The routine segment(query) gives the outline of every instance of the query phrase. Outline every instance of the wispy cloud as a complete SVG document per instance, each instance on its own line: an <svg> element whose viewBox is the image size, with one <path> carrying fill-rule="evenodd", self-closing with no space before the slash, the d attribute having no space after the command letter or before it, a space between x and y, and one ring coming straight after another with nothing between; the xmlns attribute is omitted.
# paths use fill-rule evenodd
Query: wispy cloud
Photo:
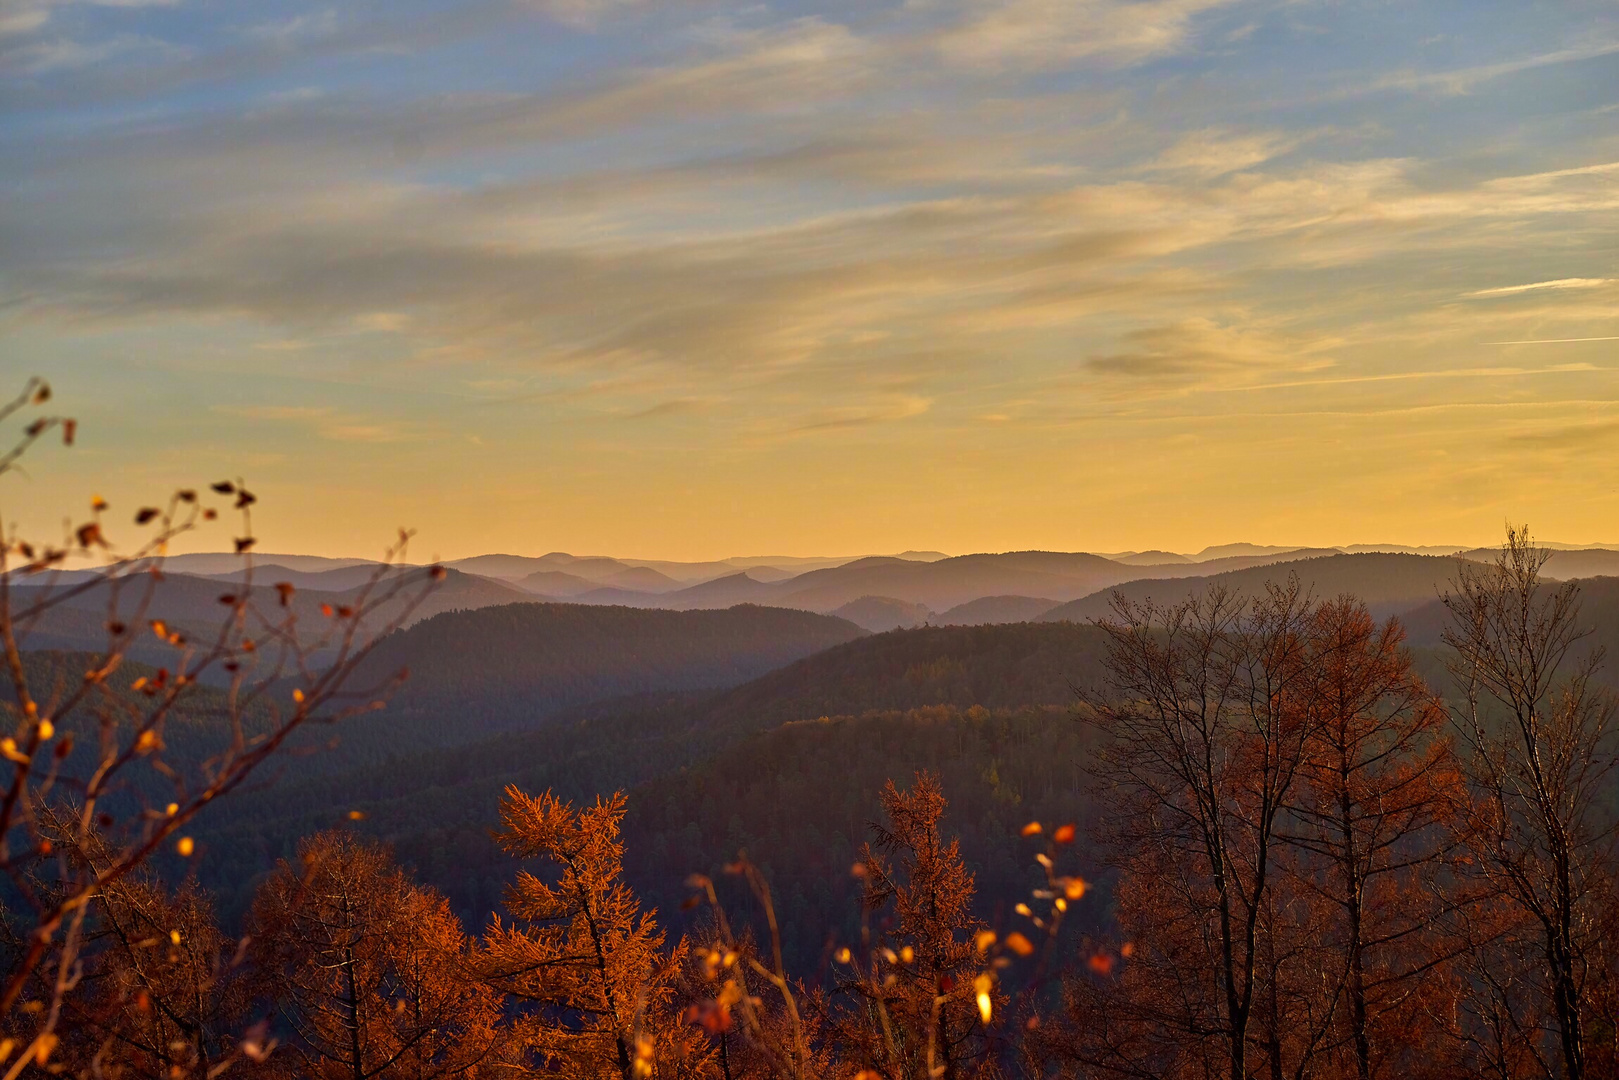
<svg viewBox="0 0 1619 1080"><path fill-rule="evenodd" d="M1408 90L1434 90L1448 94L1466 94L1485 82L1529 70L1595 59L1619 53L1619 41L1598 41L1592 43L1535 54L1510 60L1476 65L1439 72L1404 71L1382 77L1372 82L1367 90L1403 89Z"/></svg>
<svg viewBox="0 0 1619 1080"><path fill-rule="evenodd" d="M1564 278L1510 286L1498 287L1476 290L1463 295L1468 298L1488 298L1513 295L1543 290L1564 290L1598 288L1612 283L1615 279L1603 278Z"/></svg>
<svg viewBox="0 0 1619 1080"><path fill-rule="evenodd" d="M1183 172L1209 179L1262 164L1297 147L1301 141L1298 136L1279 132L1242 133L1223 128L1211 128L1186 134L1148 165L1150 171Z"/></svg>
<svg viewBox="0 0 1619 1080"><path fill-rule="evenodd" d="M934 47L948 61L975 67L999 68L1012 65L1052 68L1090 58L1111 64L1131 64L1180 52L1190 46L1196 17L1231 0L964 0L962 20L936 37Z"/></svg>
<svg viewBox="0 0 1619 1080"><path fill-rule="evenodd" d="M32 76L70 72L88 68L120 58L135 56L146 62L180 58L188 51L177 45L150 36L126 34L91 42L63 38L35 42L0 53L0 70L11 70Z"/></svg>
<svg viewBox="0 0 1619 1080"><path fill-rule="evenodd" d="M253 421L295 424L307 428L319 437L330 441L358 443L387 443L403 441L413 436L403 425L392 422L380 422L343 412L331 406L288 406L253 405L249 406L216 406L214 412Z"/></svg>
<svg viewBox="0 0 1619 1080"><path fill-rule="evenodd" d="M1308 342L1267 329L1225 325L1206 318L1197 318L1166 325L1137 329L1124 335L1124 351L1091 356L1085 363L1088 369L1100 375L1180 385L1226 381L1240 382L1282 370L1311 371L1331 367L1334 361L1323 353L1337 342Z"/></svg>
<svg viewBox="0 0 1619 1080"><path fill-rule="evenodd" d="M1591 337L1529 339L1521 340L1484 342L1480 344L1493 346L1555 344L1593 342L1619 341L1619 336L1597 336Z"/></svg>

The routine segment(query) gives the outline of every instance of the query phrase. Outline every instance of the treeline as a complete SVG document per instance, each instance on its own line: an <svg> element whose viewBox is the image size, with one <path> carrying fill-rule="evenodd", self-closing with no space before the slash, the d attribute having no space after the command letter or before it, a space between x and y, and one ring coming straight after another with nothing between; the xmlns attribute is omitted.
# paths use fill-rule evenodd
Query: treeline
<svg viewBox="0 0 1619 1080"><path fill-rule="evenodd" d="M1205 1078L1612 1077L1619 1068L1619 886L1614 863L1613 704L1592 682L1601 658L1582 646L1576 588L1540 582L1543 557L1515 532L1496 564L1463 570L1448 600L1451 700L1440 699L1416 671L1397 622L1378 623L1356 599L1315 600L1292 582L1243 599L1216 589L1170 608L1122 601L1105 627L1105 681L1081 706L1099 809L1092 822L1023 821L990 805L972 807L971 820L1005 823L1000 842L1022 901L985 919L936 773L882 788L880 817L852 853L815 830L816 813L836 819L846 789L873 782L855 763L837 794L795 780L784 759L831 757L846 740L816 737L843 726L874 741L871 761L915 752L908 739L985 740L1052 759L1073 752L986 710L918 712L885 729L880 716L788 725L782 741L746 743L681 778L705 799L691 830L665 834L641 856L663 865L726 853L723 871L668 887L690 918L683 931L626 883L622 795L584 802L508 789L496 838L509 867L501 913L473 937L438 893L413 882L380 850L347 831L316 834L257 888L243 937L223 935L194 886L171 893L134 875L107 882L96 898L71 994L31 984L26 1000L64 1009L38 1065L89 1075L458 1076L901 1078L1032 1076ZM791 894L811 877L828 884L853 911L848 923L805 927ZM94 863L96 852L70 820L44 819L64 858ZM798 833L822 849L801 868L780 858ZM1104 911L1077 860L1090 878L1114 877ZM23 1007L14 1049L45 1010ZM1051 784L1075 782L1054 761Z"/></svg>

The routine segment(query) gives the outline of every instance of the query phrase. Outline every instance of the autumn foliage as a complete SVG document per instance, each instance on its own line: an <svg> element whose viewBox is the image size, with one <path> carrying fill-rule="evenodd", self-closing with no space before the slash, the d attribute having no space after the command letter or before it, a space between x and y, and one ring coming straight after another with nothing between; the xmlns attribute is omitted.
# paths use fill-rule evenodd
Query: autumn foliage
<svg viewBox="0 0 1619 1080"><path fill-rule="evenodd" d="M536 798L509 788L502 805L501 845L514 857L542 860L541 873L521 872L507 895L508 920L497 919L487 932L481 962L484 978L523 1007L511 1033L535 1068L569 1078L674 1076L696 1067L702 1055L694 1030L681 1022L672 987L684 945L666 951L664 934L622 879L622 846L618 833L626 802L620 793L579 811L548 792Z"/></svg>
<svg viewBox="0 0 1619 1080"><path fill-rule="evenodd" d="M275 1004L289 1037L285 1050L274 1058L275 1071L309 1078L464 1078L482 1075L494 1052L499 997L471 973L471 942L441 896L408 880L383 851L345 833L324 832L301 843L296 861L283 862L258 891L249 934L260 996Z"/></svg>

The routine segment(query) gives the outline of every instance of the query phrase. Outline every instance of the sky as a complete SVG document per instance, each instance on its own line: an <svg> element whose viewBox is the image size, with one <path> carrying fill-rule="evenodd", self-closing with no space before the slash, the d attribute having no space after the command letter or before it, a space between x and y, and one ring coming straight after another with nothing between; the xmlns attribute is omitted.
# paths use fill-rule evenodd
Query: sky
<svg viewBox="0 0 1619 1080"><path fill-rule="evenodd" d="M254 529L267 550L374 556L402 525L418 529L416 554L603 552L649 559L930 550L1195 550L1215 542L1488 544L1513 520L1557 542L1619 542L1619 5L1612 0L882 0L742 4L679 0L0 0L0 380L45 376L81 429L75 448L44 447L0 482L0 514L36 534L52 534L95 493L128 510L177 486L241 476L262 498ZM192 546L225 547L226 528Z"/></svg>

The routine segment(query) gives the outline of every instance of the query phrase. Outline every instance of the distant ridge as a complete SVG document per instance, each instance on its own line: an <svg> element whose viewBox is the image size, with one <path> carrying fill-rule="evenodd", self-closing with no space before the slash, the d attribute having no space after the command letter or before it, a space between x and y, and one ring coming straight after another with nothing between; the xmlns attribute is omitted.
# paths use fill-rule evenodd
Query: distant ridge
<svg viewBox="0 0 1619 1080"><path fill-rule="evenodd" d="M1457 562L1453 558L1395 553L1339 553L1244 568L1208 576L1134 580L1049 610L1042 618L1046 621L1086 622L1110 617L1112 598L1116 594L1136 603L1150 599L1161 604L1175 604L1218 583L1245 595L1255 595L1270 582L1279 582L1294 574L1320 600L1348 593L1357 596L1379 618L1416 609L1438 598L1456 574Z"/></svg>
<svg viewBox="0 0 1619 1080"><path fill-rule="evenodd" d="M879 633L891 630L913 628L928 623L933 614L926 606L888 597L865 596L845 604L830 612L832 616L845 619L867 630Z"/></svg>
<svg viewBox="0 0 1619 1080"><path fill-rule="evenodd" d="M1051 599L1022 596L991 596L977 599L955 607L939 614L934 622L940 626L961 625L976 626L1034 621L1059 605Z"/></svg>

